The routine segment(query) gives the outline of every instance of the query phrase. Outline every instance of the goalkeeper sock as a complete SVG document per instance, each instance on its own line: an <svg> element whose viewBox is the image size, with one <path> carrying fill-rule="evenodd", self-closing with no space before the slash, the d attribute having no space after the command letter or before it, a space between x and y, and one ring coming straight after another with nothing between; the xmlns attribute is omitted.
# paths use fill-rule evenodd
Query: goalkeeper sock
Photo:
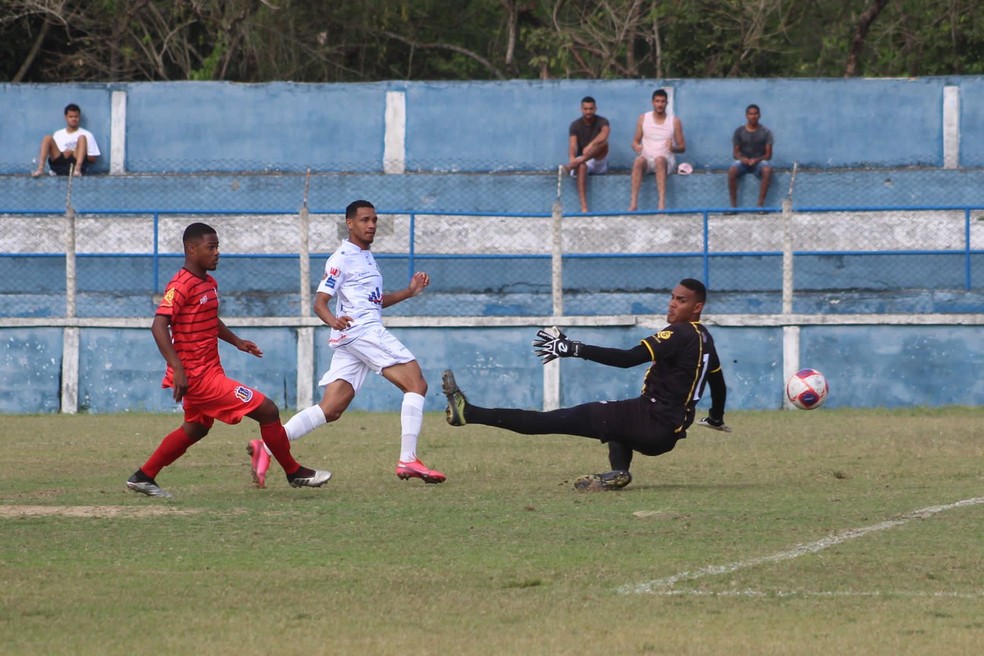
<svg viewBox="0 0 984 656"><path fill-rule="evenodd" d="M416 448L419 434L421 430L423 417L423 411L425 400L423 396L414 392L409 392L404 395L401 411L401 450L400 461L411 462L416 459Z"/></svg>
<svg viewBox="0 0 984 656"><path fill-rule="evenodd" d="M468 404L467 423L492 426L527 435L560 434L598 438L597 430L593 429L589 407L584 405L544 412L518 409L494 408L490 409Z"/></svg>
<svg viewBox="0 0 984 656"><path fill-rule="evenodd" d="M629 447L619 442L608 441L609 455L609 461L612 470L629 471L630 466L633 456L633 450Z"/></svg>

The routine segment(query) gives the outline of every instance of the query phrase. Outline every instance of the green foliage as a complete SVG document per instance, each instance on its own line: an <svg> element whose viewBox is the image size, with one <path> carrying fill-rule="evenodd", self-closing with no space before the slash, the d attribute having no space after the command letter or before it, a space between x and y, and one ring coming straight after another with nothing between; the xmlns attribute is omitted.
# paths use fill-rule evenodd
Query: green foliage
<svg viewBox="0 0 984 656"><path fill-rule="evenodd" d="M227 48L221 39L214 46L210 54L201 61L200 67L194 69L189 72L188 79L190 80L205 81L217 79L217 74L222 60L227 52Z"/></svg>
<svg viewBox="0 0 984 656"><path fill-rule="evenodd" d="M402 79L590 78L844 76L851 43L863 13L872 3L853 0L669 0L641 3L636 0L357 0L339 3L244 0L66 0L57 4L31 0L0 0L0 80L11 79L25 63L28 82L101 80L222 79L250 82L285 80L320 82ZM984 73L984 17L979 0L895 0L886 4L871 24L858 59L859 74L871 76L978 74ZM50 26L36 55L30 54L42 23ZM512 61L506 62L510 33L516 36Z"/></svg>

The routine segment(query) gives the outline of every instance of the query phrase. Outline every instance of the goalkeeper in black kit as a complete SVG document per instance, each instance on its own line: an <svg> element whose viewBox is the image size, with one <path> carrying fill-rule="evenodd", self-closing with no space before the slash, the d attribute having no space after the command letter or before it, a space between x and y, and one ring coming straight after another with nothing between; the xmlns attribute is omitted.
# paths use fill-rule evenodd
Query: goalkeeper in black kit
<svg viewBox="0 0 984 656"><path fill-rule="evenodd" d="M625 400L592 402L547 412L501 408L483 408L470 403L458 387L451 370L444 371L443 389L448 401L447 420L450 425L482 424L531 435L562 434L592 438L608 444L611 471L579 477L574 483L575 489L593 491L621 489L631 482L630 467L634 452L655 456L671 451L694 421L696 404L701 398L706 385L710 388L712 404L707 417L700 420L699 425L730 433L724 422L727 389L719 360L710 332L699 321L706 298L706 287L696 279L684 279L672 290L667 313L668 325L631 349L616 349L590 345L571 340L557 329L539 331L533 345L544 364L560 357L576 357L615 367L627 368L650 362L640 397Z"/></svg>

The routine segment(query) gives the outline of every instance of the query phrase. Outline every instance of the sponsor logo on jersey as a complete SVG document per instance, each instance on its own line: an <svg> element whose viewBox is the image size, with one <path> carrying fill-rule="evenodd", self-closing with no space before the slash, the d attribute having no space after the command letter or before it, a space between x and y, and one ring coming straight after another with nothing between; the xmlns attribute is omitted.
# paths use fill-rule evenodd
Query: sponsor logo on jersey
<svg viewBox="0 0 984 656"><path fill-rule="evenodd" d="M329 276L325 282L325 286L330 289L335 289L336 283L337 282L335 277L331 276Z"/></svg>
<svg viewBox="0 0 984 656"><path fill-rule="evenodd" d="M172 307L174 299L175 293L174 287L167 289L163 298L161 305L163 307Z"/></svg>
<svg viewBox="0 0 984 656"><path fill-rule="evenodd" d="M340 269L333 267L332 266L329 270L329 275L333 277L337 277L340 273Z"/></svg>
<svg viewBox="0 0 984 656"><path fill-rule="evenodd" d="M202 295L202 296L199 301L200 305L204 305L208 302L208 298L207 294Z"/></svg>
<svg viewBox="0 0 984 656"><path fill-rule="evenodd" d="M240 385L235 388L234 393L237 398L244 403L248 403L252 398L253 394L253 390L244 386Z"/></svg>
<svg viewBox="0 0 984 656"><path fill-rule="evenodd" d="M673 332L669 330L665 330L657 333L656 337L658 341L662 341L667 340L673 336Z"/></svg>
<svg viewBox="0 0 984 656"><path fill-rule="evenodd" d="M382 295L378 286L369 294L368 300L372 303L377 305L381 305L382 301Z"/></svg>

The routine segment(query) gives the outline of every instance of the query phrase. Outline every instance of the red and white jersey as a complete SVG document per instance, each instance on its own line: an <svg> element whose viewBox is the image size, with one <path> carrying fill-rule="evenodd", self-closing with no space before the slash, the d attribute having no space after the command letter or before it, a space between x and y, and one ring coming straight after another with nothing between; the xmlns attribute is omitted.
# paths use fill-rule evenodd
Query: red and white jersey
<svg viewBox="0 0 984 656"><path fill-rule="evenodd" d="M219 300L216 280L207 274L202 279L183 267L167 285L165 294L155 314L170 317L170 330L172 342L189 379L200 377L215 366L221 369L218 348L219 320L218 316ZM168 365L161 387L171 387L173 383L173 369Z"/></svg>
<svg viewBox="0 0 984 656"><path fill-rule="evenodd" d="M362 248L345 239L341 245L327 261L323 277L316 291L336 297L336 308L334 312L336 317L347 316L352 319L351 326L344 331L331 330L330 346L339 346L350 342L361 336L370 326L382 324L382 309L383 281L381 273L371 252Z"/></svg>

